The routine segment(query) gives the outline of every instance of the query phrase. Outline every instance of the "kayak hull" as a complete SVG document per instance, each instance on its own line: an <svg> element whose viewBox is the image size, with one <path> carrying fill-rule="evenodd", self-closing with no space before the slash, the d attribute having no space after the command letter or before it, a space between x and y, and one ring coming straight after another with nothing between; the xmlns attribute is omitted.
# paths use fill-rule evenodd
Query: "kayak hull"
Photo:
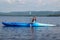
<svg viewBox="0 0 60 40"><path fill-rule="evenodd" d="M5 26L19 26L23 27L21 26L25 27L29 27L30 25L30 23L25 23L13 22L3 22L1 23Z"/></svg>
<svg viewBox="0 0 60 40"><path fill-rule="evenodd" d="M57 25L49 24L44 24L36 22L34 23L26 23L14 22L3 22L1 23L5 26L15 26L26 27L31 27L29 26L36 27L42 27L51 26L55 26Z"/></svg>

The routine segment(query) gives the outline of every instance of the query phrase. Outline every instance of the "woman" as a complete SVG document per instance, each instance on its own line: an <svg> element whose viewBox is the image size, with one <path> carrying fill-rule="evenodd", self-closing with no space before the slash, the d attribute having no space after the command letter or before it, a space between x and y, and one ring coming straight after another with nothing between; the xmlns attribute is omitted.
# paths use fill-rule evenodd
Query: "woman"
<svg viewBox="0 0 60 40"><path fill-rule="evenodd" d="M36 22L36 17L35 15L32 19L32 23L35 22Z"/></svg>
<svg viewBox="0 0 60 40"><path fill-rule="evenodd" d="M35 35L34 37L35 34L34 33L34 28L31 26L33 25L30 26L32 35L32 40L34 40ZM36 23L36 17L35 15L32 19L32 25L35 21Z"/></svg>
<svg viewBox="0 0 60 40"><path fill-rule="evenodd" d="M32 19L31 25L30 25L33 30L32 24L36 22L36 17L35 15Z"/></svg>

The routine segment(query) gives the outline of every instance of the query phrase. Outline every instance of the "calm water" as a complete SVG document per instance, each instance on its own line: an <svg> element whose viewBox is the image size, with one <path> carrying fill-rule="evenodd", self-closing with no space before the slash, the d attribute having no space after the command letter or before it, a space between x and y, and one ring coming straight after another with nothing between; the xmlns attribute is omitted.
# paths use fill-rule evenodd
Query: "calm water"
<svg viewBox="0 0 60 40"><path fill-rule="evenodd" d="M28 27L3 27L2 23L3 21L6 22L31 22L31 18L33 17L26 17L12 16L0 16L0 40L60 40L60 27L59 26L53 27L35 27L32 29ZM37 21L43 23L47 23L59 25L60 23L60 17L37 17Z"/></svg>

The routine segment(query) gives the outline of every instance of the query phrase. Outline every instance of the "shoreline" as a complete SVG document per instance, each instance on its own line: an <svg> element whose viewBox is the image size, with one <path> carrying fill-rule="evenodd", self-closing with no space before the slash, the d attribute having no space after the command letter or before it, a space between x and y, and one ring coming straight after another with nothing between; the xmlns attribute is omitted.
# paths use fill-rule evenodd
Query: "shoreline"
<svg viewBox="0 0 60 40"><path fill-rule="evenodd" d="M40 17L60 17L60 15L0 15L1 16L22 16L26 17L24 16L29 17L35 16Z"/></svg>

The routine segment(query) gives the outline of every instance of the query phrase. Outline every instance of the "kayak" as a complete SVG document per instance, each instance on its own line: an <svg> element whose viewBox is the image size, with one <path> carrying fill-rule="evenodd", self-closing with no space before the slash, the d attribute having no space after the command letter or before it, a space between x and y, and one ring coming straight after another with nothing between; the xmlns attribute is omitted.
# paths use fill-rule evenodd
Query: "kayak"
<svg viewBox="0 0 60 40"><path fill-rule="evenodd" d="M57 25L49 24L45 24L36 22L30 23L26 23L14 22L3 22L1 23L5 26L15 26L26 27L31 27L29 26L36 27L42 27L51 26L55 26Z"/></svg>

